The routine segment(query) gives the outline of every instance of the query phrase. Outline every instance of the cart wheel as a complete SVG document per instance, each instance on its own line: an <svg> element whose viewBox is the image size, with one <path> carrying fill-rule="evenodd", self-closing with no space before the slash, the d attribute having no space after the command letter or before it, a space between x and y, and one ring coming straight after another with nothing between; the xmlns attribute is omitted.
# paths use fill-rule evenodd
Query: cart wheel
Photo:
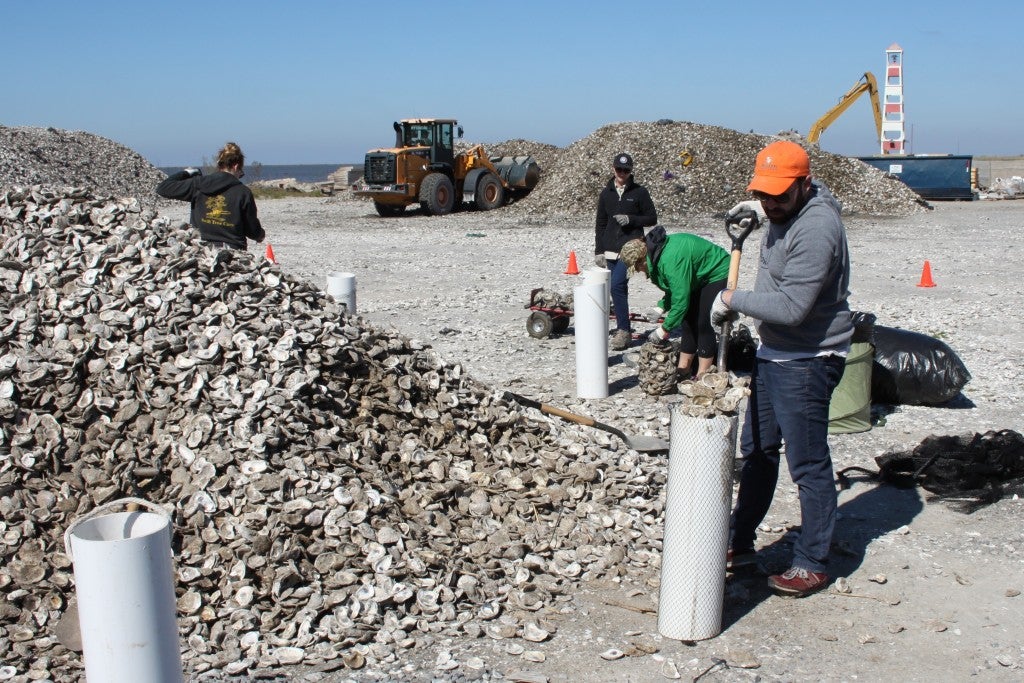
<svg viewBox="0 0 1024 683"><path fill-rule="evenodd" d="M544 312L536 311L529 316L527 322L527 327L529 335L535 338L545 338L549 336L553 328L553 322L550 316Z"/></svg>
<svg viewBox="0 0 1024 683"><path fill-rule="evenodd" d="M562 315L554 318L552 322L552 329L555 334L562 334L566 332L569 326L570 317Z"/></svg>

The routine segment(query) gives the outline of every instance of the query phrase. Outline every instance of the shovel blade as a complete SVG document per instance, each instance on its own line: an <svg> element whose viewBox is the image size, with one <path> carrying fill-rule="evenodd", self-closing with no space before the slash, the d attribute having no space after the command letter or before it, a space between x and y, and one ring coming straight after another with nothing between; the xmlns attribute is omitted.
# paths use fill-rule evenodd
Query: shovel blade
<svg viewBox="0 0 1024 683"><path fill-rule="evenodd" d="M666 441L657 437L638 435L627 435L624 439L625 443L631 448L639 452L667 452L671 445Z"/></svg>

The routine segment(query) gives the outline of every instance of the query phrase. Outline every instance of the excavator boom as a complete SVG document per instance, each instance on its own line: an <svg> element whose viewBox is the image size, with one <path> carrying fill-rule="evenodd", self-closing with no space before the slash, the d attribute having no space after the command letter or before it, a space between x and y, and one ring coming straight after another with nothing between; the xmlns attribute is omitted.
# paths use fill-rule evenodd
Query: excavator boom
<svg viewBox="0 0 1024 683"><path fill-rule="evenodd" d="M882 116L878 91L877 81L872 73L866 72L863 76L847 93L842 96L837 104L829 110L812 125L807 136L807 141L812 144L817 144L824 130L830 125L865 92L869 94L875 121L877 136L880 141L882 133Z"/></svg>

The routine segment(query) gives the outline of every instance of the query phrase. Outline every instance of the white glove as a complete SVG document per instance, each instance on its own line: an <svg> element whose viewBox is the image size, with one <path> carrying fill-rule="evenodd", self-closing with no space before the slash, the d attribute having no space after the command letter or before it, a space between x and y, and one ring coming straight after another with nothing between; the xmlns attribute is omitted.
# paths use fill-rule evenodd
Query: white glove
<svg viewBox="0 0 1024 683"><path fill-rule="evenodd" d="M202 175L201 169L194 167L189 167L182 170L186 175L186 177L198 176Z"/></svg>
<svg viewBox="0 0 1024 683"><path fill-rule="evenodd" d="M595 254L594 264L601 268L607 268L607 260L605 255L603 253L599 254Z"/></svg>
<svg viewBox="0 0 1024 683"><path fill-rule="evenodd" d="M720 292L715 298L710 313L711 326L717 331L721 332L724 321L736 321L739 316L737 312L729 308L723 299L723 292Z"/></svg>
<svg viewBox="0 0 1024 683"><path fill-rule="evenodd" d="M647 311L646 317L649 321L653 322L657 321L664 316L665 310L657 306L655 306Z"/></svg>
<svg viewBox="0 0 1024 683"><path fill-rule="evenodd" d="M764 222L768 220L760 201L754 200L748 200L739 203L732 207L726 214L727 219L735 216L744 210L749 210L753 211L757 214L759 221Z"/></svg>
<svg viewBox="0 0 1024 683"><path fill-rule="evenodd" d="M619 226L626 227L629 223L629 216L622 214L613 215L613 219L617 222Z"/></svg>
<svg viewBox="0 0 1024 683"><path fill-rule="evenodd" d="M664 343L669 338L669 333L659 325L649 334L649 341L656 344Z"/></svg>

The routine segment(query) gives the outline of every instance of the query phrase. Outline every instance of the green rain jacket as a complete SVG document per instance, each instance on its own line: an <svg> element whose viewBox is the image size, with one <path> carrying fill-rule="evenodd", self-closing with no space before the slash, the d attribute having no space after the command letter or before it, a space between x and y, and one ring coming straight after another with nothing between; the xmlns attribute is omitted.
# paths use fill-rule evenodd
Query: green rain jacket
<svg viewBox="0 0 1024 683"><path fill-rule="evenodd" d="M648 255L647 262L651 282L664 292L665 296L657 304L666 311L662 327L670 332L680 326L687 314L693 293L708 284L728 278L730 256L725 249L701 237L687 233L675 233L667 236L664 246L653 262Z"/></svg>

